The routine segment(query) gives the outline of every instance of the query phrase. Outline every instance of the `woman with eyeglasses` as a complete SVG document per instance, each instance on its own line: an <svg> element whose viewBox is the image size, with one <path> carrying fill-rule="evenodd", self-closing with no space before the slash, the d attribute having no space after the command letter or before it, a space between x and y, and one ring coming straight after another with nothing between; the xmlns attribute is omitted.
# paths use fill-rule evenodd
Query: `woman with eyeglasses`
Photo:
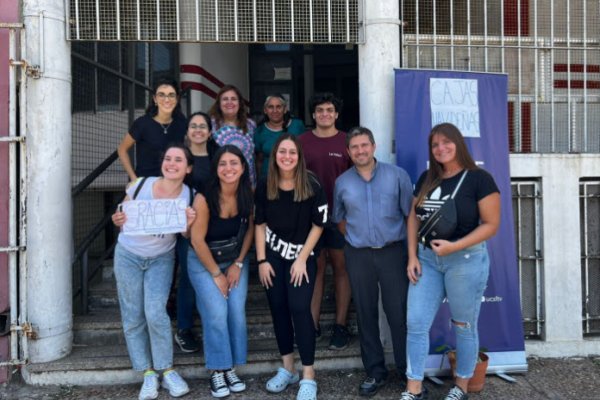
<svg viewBox="0 0 600 400"><path fill-rule="evenodd" d="M232 85L224 85L218 93L214 103L210 109L208 114L212 117L213 135L216 142L221 146L228 144L234 145L241 150L249 165L249 170L252 187L256 187L256 176L253 135L256 128L256 124L252 119L248 117L248 109L245 104L240 90L236 87Z"/></svg>
<svg viewBox="0 0 600 400"><path fill-rule="evenodd" d="M257 158L256 162L257 166L257 171L260 178L266 178L269 162L269 155L274 144L281 135L285 133L296 135L300 135L305 131L305 127L303 123L300 119L292 118L288 106L287 100L280 94L272 94L266 98L263 109L264 114L262 123L256 129L254 136L254 142Z"/></svg>
<svg viewBox="0 0 600 400"><path fill-rule="evenodd" d="M180 91L177 82L172 79L160 79L155 84L151 101L146 110L146 114L136 119L118 147L119 158L127 174L132 182L141 177L160 176L161 170L161 161L160 157L169 143L182 143L186 132L187 122L180 109L179 100ZM128 152L136 144L135 153L136 164L135 169Z"/></svg>
<svg viewBox="0 0 600 400"><path fill-rule="evenodd" d="M211 160L219 147L212 137L212 127L210 118L205 112L196 112L190 116L185 140L185 144L193 155L193 166L192 173L187 176L186 183L198 193L203 191L207 184L210 177ZM181 351L189 353L200 351L200 345L192 331L193 323L193 313L195 306L195 295L189 279L187 265L187 256L190 240L180 234L177 243L177 253L179 264L179 277L177 289L177 330L174 337Z"/></svg>

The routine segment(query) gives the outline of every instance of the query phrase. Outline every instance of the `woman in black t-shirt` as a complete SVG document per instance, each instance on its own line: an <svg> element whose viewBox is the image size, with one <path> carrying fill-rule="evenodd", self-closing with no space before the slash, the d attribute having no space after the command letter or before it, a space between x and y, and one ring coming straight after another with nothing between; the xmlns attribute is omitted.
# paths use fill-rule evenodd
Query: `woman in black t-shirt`
<svg viewBox="0 0 600 400"><path fill-rule="evenodd" d="M119 158L132 183L139 177L160 176L161 156L169 143L183 143L186 130L187 122L180 109L179 100L180 91L177 82L172 79L162 79L157 81L154 87L152 99L146 110L146 114L136 119L118 147ZM136 164L135 169L129 156L129 149L135 145Z"/></svg>
<svg viewBox="0 0 600 400"><path fill-rule="evenodd" d="M316 272L316 245L328 216L327 201L323 190L316 177L307 171L301 145L296 136L284 133L274 145L269 160L267 180L259 182L255 195L256 215L255 239L260 281L265 288L270 306L277 343L283 362L283 368L279 368L276 375L267 382L266 389L270 392L277 393L283 391L288 385L299 381L299 374L295 371L293 349L295 337L303 368L303 376L297 399L316 399L317 387L314 368L315 331L310 308Z"/></svg>
<svg viewBox="0 0 600 400"><path fill-rule="evenodd" d="M426 358L429 350L429 331L442 301L447 296L456 337L457 365L455 383L445 399L459 400L467 398L469 380L473 374L479 350L478 322L481 300L486 285L489 272L489 259L485 241L496 233L500 222L500 197L498 189L491 175L477 166L468 152L464 139L458 128L448 122L434 126L429 136L429 169L422 174L415 188L413 204L407 223L409 259L407 269L408 277L412 284L409 288L407 316L407 356L408 360L407 377L407 389L402 395L402 400L417 400L426 397L422 391L422 383ZM442 239L424 235L419 230L446 201L453 195L456 206L457 226L453 233Z"/></svg>
<svg viewBox="0 0 600 400"><path fill-rule="evenodd" d="M212 138L210 117L205 112L196 112L189 117L185 144L193 155L193 166L192 173L187 176L185 183L197 192L203 191L210 177L210 163L219 147ZM200 346L191 329L193 325L193 312L195 304L194 291L189 280L187 269L187 257L190 240L179 234L177 241L177 256L179 267L177 291L177 331L174 337L175 341L183 352L194 352L200 350Z"/></svg>
<svg viewBox="0 0 600 400"><path fill-rule="evenodd" d="M248 251L251 245L254 231L252 214L253 204L253 196L249 176L249 166L241 151L234 145L226 145L218 149L211 164L211 176L204 193L196 196L194 203L197 217L191 228L191 244L188 253L188 275L196 294L196 304L201 317L203 330L204 352L206 368L212 371L210 382L211 394L215 397L222 397L245 390L246 385L236 374L234 366L246 364L247 358L247 331L245 311L248 281ZM230 243L232 250L219 253L213 250L216 241ZM234 244L232 238L238 239Z"/></svg>

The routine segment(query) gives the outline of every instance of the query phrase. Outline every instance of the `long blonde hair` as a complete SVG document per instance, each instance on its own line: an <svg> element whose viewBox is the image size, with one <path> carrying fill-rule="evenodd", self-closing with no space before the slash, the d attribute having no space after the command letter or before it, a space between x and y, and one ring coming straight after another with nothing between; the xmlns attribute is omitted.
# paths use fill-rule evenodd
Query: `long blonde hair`
<svg viewBox="0 0 600 400"><path fill-rule="evenodd" d="M285 140L292 141L296 147L298 156L298 162L294 171L294 202L300 202L306 200L314 195L310 179L315 179L306 167L302 146L297 136L285 133L281 135L273 146L269 159L269 164L267 178L267 200L275 200L279 198L279 190L280 172L276 162L276 154L281 143Z"/></svg>

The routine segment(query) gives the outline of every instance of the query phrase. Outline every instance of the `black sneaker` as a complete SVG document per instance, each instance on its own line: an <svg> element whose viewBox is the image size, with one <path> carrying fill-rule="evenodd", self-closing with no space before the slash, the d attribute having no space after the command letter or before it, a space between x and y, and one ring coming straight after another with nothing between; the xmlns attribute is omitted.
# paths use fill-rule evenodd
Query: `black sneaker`
<svg viewBox="0 0 600 400"><path fill-rule="evenodd" d="M468 394L464 392L461 388L455 385L454 385L450 390L444 399L445 400L467 400L468 398Z"/></svg>
<svg viewBox="0 0 600 400"><path fill-rule="evenodd" d="M246 385L237 375L234 369L228 369L224 373L225 380L230 391L236 393L244 391L246 389Z"/></svg>
<svg viewBox="0 0 600 400"><path fill-rule="evenodd" d="M423 385L421 393L417 394L410 393L412 392L406 391L402 392L400 399L401 400L426 400L428 395L428 391L427 390Z"/></svg>
<svg viewBox="0 0 600 400"><path fill-rule="evenodd" d="M175 341L178 345L181 351L188 353L196 352L200 350L200 345L194 336L190 329L181 329L183 330L178 330L174 336Z"/></svg>
<svg viewBox="0 0 600 400"><path fill-rule="evenodd" d="M386 384L386 378L378 379L371 377L367 377L361 384L359 387L359 394L362 396L372 396L376 394L378 390Z"/></svg>
<svg viewBox="0 0 600 400"><path fill-rule="evenodd" d="M350 340L350 334L347 327L337 324L335 324L333 328L333 333L329 345L329 349L334 350L342 350L348 347Z"/></svg>
<svg viewBox="0 0 600 400"><path fill-rule="evenodd" d="M212 396L218 398L225 397L230 395L230 390L226 382L224 372L220 371L214 371L211 376L210 383L211 392Z"/></svg>

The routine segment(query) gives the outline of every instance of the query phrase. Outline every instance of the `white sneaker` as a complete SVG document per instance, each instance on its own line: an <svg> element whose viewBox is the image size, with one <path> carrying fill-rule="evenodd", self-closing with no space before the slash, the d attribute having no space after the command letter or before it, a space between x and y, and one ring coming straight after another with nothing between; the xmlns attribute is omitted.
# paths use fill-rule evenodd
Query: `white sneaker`
<svg viewBox="0 0 600 400"><path fill-rule="evenodd" d="M181 397L189 392L189 388L187 384L181 376L175 371L171 370L163 375L162 386L169 391L170 396L175 397Z"/></svg>
<svg viewBox="0 0 600 400"><path fill-rule="evenodd" d="M157 399L158 395L158 390L159 386L158 375L157 373L151 373L153 374L144 375L144 379L143 384L139 393L138 400L150 400Z"/></svg>

